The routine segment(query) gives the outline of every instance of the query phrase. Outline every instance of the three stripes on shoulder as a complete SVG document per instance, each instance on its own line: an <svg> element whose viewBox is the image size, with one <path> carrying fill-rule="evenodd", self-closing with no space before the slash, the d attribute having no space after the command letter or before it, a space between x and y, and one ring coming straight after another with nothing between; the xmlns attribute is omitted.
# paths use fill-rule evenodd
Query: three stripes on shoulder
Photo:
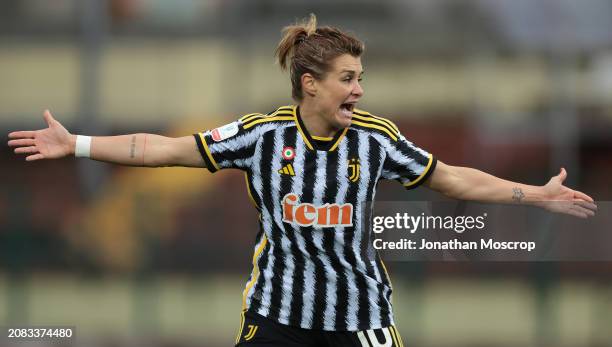
<svg viewBox="0 0 612 347"><path fill-rule="evenodd" d="M280 108L274 112L270 114L266 115L259 113L248 114L240 118L240 120L243 124L243 128L247 129L257 124L266 122L275 121L286 121L295 119L293 113L292 107L286 106Z"/></svg>
<svg viewBox="0 0 612 347"><path fill-rule="evenodd" d="M375 116L363 110L355 109L353 113L352 120L352 124L360 126L369 128L376 129L385 133L395 141L397 141L399 136L399 130L395 124L389 120L384 118Z"/></svg>

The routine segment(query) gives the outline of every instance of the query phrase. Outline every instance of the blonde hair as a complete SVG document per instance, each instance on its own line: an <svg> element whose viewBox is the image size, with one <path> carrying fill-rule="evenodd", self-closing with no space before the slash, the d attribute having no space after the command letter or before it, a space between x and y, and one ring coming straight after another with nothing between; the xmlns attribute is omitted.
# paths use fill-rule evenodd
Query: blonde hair
<svg viewBox="0 0 612 347"><path fill-rule="evenodd" d="M341 55L349 54L355 57L360 57L365 48L364 43L350 34L333 27L328 26L317 28L317 20L315 14L310 14L309 18L295 24L283 28L282 32L283 36L276 49L275 55L282 70L289 68L292 85L292 97L297 101L301 101L303 97L301 81L301 76L305 73L310 73L317 79L322 79L331 67L331 61Z"/></svg>

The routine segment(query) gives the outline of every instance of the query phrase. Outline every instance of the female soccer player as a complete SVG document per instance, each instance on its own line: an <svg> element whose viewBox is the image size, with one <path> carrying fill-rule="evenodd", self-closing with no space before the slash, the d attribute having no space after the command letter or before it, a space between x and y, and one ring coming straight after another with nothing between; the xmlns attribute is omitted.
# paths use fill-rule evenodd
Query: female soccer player
<svg viewBox="0 0 612 347"><path fill-rule="evenodd" d="M378 180L395 179L409 190L423 184L452 198L500 203L532 204L553 211L584 218L594 215L595 205L590 196L563 186L566 173L563 169L544 186L532 186L503 180L474 169L446 165L405 139L391 121L354 108L364 93L360 83L363 70L360 57L364 49L363 43L351 35L332 27L316 27L316 19L313 14L307 22L287 27L276 51L280 68L289 70L296 105L281 107L269 114L251 113L227 125L190 136L171 138L150 134L138 134L104 137L75 136L70 133L45 110L44 116L49 128L35 131L20 131L9 134L16 153L25 154L28 161L58 158L70 155L125 165L158 167L163 166L205 167L212 172L228 168L236 168L245 171L249 194L260 214L260 228L254 248L253 270L243 292L241 325L236 344L243 346L402 346L402 341L394 325L390 282L380 256L368 251L369 232L361 223L366 201L373 201Z"/></svg>

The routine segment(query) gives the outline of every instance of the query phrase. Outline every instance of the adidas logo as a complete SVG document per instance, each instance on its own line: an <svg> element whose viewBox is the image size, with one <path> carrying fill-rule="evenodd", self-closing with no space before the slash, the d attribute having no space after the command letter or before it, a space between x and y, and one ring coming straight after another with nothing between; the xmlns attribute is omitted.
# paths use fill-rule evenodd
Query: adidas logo
<svg viewBox="0 0 612 347"><path fill-rule="evenodd" d="M293 169L292 164L288 164L279 170L278 169L278 173L292 176L295 176L295 173Z"/></svg>

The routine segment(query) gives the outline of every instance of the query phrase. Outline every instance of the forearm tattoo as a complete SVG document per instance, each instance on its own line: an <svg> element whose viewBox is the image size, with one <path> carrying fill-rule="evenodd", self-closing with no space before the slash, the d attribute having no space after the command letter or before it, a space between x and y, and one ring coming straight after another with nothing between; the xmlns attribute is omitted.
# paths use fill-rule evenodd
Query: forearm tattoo
<svg viewBox="0 0 612 347"><path fill-rule="evenodd" d="M148 134L145 134L144 137L144 141L142 155L142 166L145 166L145 156L147 141Z"/></svg>
<svg viewBox="0 0 612 347"><path fill-rule="evenodd" d="M136 139L136 135L132 136L132 137L130 149L130 158L135 158Z"/></svg>
<svg viewBox="0 0 612 347"><path fill-rule="evenodd" d="M512 199L516 201L517 203L521 203L523 199L525 196L521 189L521 188L516 187L512 189L513 193Z"/></svg>

